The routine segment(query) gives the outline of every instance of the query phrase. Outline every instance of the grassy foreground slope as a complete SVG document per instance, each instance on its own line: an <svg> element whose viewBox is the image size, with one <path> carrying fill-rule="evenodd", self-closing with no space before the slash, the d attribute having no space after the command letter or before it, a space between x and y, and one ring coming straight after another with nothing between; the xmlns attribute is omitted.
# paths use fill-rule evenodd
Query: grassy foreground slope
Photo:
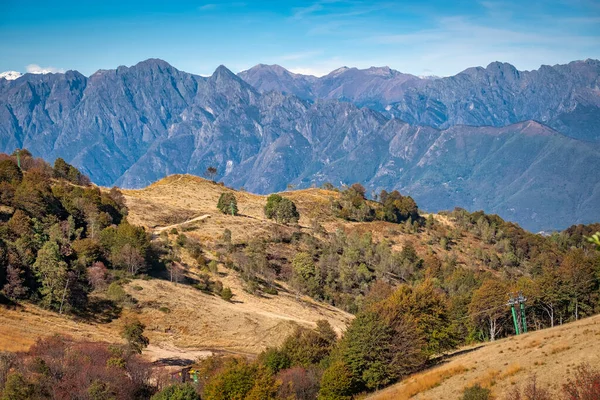
<svg viewBox="0 0 600 400"><path fill-rule="evenodd" d="M507 338L490 343L484 343L459 350L445 362L433 368L414 375L397 384L370 395L368 400L439 399L460 399L464 389L477 383L492 390L492 394L499 399L507 398L516 387L523 387L535 374L539 386L550 390L553 396L559 396L563 385L572 374L577 366L584 362L596 367L600 364L600 315L591 317L564 325Z"/></svg>

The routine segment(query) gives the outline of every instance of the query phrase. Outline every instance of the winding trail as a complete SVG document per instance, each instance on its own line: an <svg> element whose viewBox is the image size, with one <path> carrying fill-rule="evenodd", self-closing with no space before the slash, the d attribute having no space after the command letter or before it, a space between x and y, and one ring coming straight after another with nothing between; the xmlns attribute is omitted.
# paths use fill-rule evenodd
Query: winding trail
<svg viewBox="0 0 600 400"><path fill-rule="evenodd" d="M163 232L163 231L175 228L194 222L203 220L208 218L212 215L208 214L204 214L206 215L199 216L180 223L169 225L168 226L155 228L153 231L156 234Z"/></svg>

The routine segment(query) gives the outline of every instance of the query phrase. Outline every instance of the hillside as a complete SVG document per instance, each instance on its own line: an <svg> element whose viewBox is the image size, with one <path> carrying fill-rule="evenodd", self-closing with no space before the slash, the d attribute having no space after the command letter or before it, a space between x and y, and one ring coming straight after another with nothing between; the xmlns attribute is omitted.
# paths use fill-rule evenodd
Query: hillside
<svg viewBox="0 0 600 400"><path fill-rule="evenodd" d="M560 369L575 367L578 359L596 362L597 353L588 351L590 337L597 336L599 317L586 318L600 312L597 298L600 257L583 238L598 230L600 225L573 227L549 237L532 234L496 216L459 209L438 214L423 213L411 197L383 190L374 200L367 199L361 184L339 190L331 187L284 191L268 197L234 190L216 182L189 175L172 175L138 191L94 187L73 167L61 160L53 166L23 154L23 172L16 165L14 156L2 155L0 173L7 204L1 210L3 263L0 317L0 351L22 351L18 357L35 357L40 339L58 334L71 336L77 346L104 346L123 343L122 330L138 320L150 343L140 357L158 365L176 367L197 362L196 368L205 368L207 381L218 382L229 368L249 368L254 384L276 390L305 384L303 399L314 399L316 393L329 391L356 396L401 381L400 385L378 394L392 399L427 385L423 398L438 398L437 386L459 396L465 386L480 380L494 383L492 389L500 395L540 366L540 377L549 380ZM515 338L507 302L508 294L520 291L528 298L527 321L533 333ZM426 371L444 353L453 353L449 361ZM266 205L280 209L268 220ZM222 197L228 197L224 211L217 208ZM491 343L465 348L465 344L486 342ZM581 319L577 323L542 329ZM284 389L277 398L289 398ZM257 379L267 373L268 383ZM496 362L515 353L511 360Z"/></svg>
<svg viewBox="0 0 600 400"><path fill-rule="evenodd" d="M587 363L592 366L600 366L600 350L597 345L600 335L600 316L594 316L583 320L544 330L511 337L494 343L480 344L459 350L440 365L412 376L400 383L365 397L369 400L442 399L452 400L461 398L464 388L478 383L491 389L498 400L509 399L509 394L517 387L522 388L535 374L539 386L550 390L556 398L561 394L562 386L572 377L576 367L582 363Z"/></svg>
<svg viewBox="0 0 600 400"><path fill-rule="evenodd" d="M278 283L282 289L277 297L266 294L259 296L246 293L242 282L236 274L220 265L218 278L235 293L234 302L228 303L212 295L205 294L187 285L161 280L133 280L125 286L126 292L138 301L133 309L125 308L121 316L109 323L95 322L65 318L31 305L0 310L0 336L3 350L24 350L40 336L66 332L76 338L120 343L119 330L123 323L131 317L137 317L148 326L148 335L151 340L151 357L156 359L169 350L178 357L189 358L186 354L204 350L228 351L256 354L266 347L279 344L297 325L312 326L318 319L327 319L340 334L352 317L341 310L298 295L283 282ZM240 216L234 217L220 213L215 207L221 193L234 191L204 179L187 175L174 175L159 181L144 189L123 191L129 211L128 218L130 223L143 226L156 237L175 228L189 237L197 239L206 246L205 255L212 259L224 230L230 229L233 243L244 243L257 238L271 239L276 236L292 234L297 228L276 223L264 218L265 197L245 192L234 192L238 200ZM476 257L475 248L493 249L468 233L451 249L443 250L436 232L406 233L396 224L384 222L348 222L335 217L331 211L330 200L339 196L338 192L316 189L307 189L282 193L297 204L300 213L299 230L309 235L313 234L312 222L317 219L326 231L333 232L340 229L348 233L372 233L374 240L388 240L395 251L401 251L406 244L411 244L423 257L431 248L443 259L445 254L456 258L458 265L475 270L488 268ZM270 246L291 259L301 245L278 243ZM193 278L203 271L194 266L194 261L187 258L189 268L186 273ZM446 216L436 215L435 220L451 229L453 224ZM171 234L169 239L174 241L176 236Z"/></svg>
<svg viewBox="0 0 600 400"><path fill-rule="evenodd" d="M132 66L98 71L88 78L77 72L41 75L26 74L15 80L0 79L0 150L9 152L26 147L50 162L60 156L101 185L140 188L171 174L186 173L203 176L209 167L217 168L215 179L233 187L264 194L284 190L289 183L303 189L329 182L337 186L359 182L370 191L397 189L412 196L422 208L434 212L459 206L472 211L482 209L516 222L532 231L563 229L573 223L590 223L598 219L597 202L600 191L591 172L599 169L600 151L596 138L598 61L589 60L523 73L506 64L493 63L487 68L473 68L453 77L425 81L383 68L364 71L345 69L320 80L327 95L308 100L285 91L260 91L222 65L208 78L180 71L162 60L150 59ZM385 97L396 88L402 100L377 109L361 107L362 94ZM268 74L262 82L279 75Z"/></svg>

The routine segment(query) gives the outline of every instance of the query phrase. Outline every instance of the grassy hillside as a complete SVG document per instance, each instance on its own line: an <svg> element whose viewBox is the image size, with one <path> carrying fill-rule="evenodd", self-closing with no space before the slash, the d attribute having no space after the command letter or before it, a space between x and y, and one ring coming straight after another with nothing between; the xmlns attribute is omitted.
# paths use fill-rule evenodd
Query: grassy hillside
<svg viewBox="0 0 600 400"><path fill-rule="evenodd" d="M49 233L35 236L39 225L16 200L3 211L3 232L9 256L18 260L25 245L33 249L20 265L33 273L57 260L76 274L85 292L85 304L62 313L61 295L70 282L57 284L50 307L39 301L37 280L26 281L32 295L14 298L4 289L9 306L0 308L0 351L25 351L41 337L64 333L79 341L121 343L123 326L139 319L151 344L143 352L144 358L178 366L208 357L206 372L209 386L245 367L259 389L277 390L278 381L309 385L302 390L314 394L324 389L347 396L370 392L404 379L400 384L375 394L376 398L459 398L464 388L478 382L502 396L538 371L541 384L584 361L597 362L599 353L589 349L600 331L599 317L584 318L599 313L600 255L583 239L600 226L576 226L547 238L532 234L496 216L459 209L438 214L417 213L411 197L382 192L375 201L366 199L359 184L343 190L309 189L279 193L294 204L300 215L298 223L279 223L264 216L267 197L230 189L217 183L189 175L173 175L140 190L110 190L78 185L82 198L121 204L119 222L112 221L78 200L72 183L45 179L49 199L55 196L71 215L69 224L52 220L41 226ZM528 299L527 320L532 333L514 338L507 295L521 290ZM225 193L236 198L238 215L223 214L216 205ZM53 241L60 244L45 265L36 260ZM32 219L27 231L19 228L16 211ZM241 355L252 361L209 357L214 353ZM19 231L37 239L24 242ZM443 361L439 355L455 351L453 356ZM542 328L565 323L551 331ZM502 340L472 347L490 339ZM33 174L27 171L24 182Z"/></svg>
<svg viewBox="0 0 600 400"><path fill-rule="evenodd" d="M368 400L441 399L460 399L465 388L477 383L492 390L493 395L500 399L511 399L510 395L517 388L523 388L535 374L539 386L550 390L554 398L560 398L562 387L573 375L576 366L586 362L592 366L600 366L600 348L596 345L600 339L600 316L594 316L586 319L556 327L500 340L494 343L479 344L461 349L438 366L411 376L397 384L368 396Z"/></svg>

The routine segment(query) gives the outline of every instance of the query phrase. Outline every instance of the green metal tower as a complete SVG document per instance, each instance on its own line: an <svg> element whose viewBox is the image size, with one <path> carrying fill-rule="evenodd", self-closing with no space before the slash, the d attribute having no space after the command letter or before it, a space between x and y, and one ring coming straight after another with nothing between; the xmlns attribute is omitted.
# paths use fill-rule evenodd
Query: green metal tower
<svg viewBox="0 0 600 400"><path fill-rule="evenodd" d="M520 291L517 300L520 305L520 312L522 325L522 329L523 333L527 333L526 315L525 310L525 302L527 301L527 297L526 299Z"/></svg>
<svg viewBox="0 0 600 400"><path fill-rule="evenodd" d="M519 335L520 333L519 325L517 321L517 316L515 308L516 300L511 296L507 305L509 305L511 308L516 335Z"/></svg>

